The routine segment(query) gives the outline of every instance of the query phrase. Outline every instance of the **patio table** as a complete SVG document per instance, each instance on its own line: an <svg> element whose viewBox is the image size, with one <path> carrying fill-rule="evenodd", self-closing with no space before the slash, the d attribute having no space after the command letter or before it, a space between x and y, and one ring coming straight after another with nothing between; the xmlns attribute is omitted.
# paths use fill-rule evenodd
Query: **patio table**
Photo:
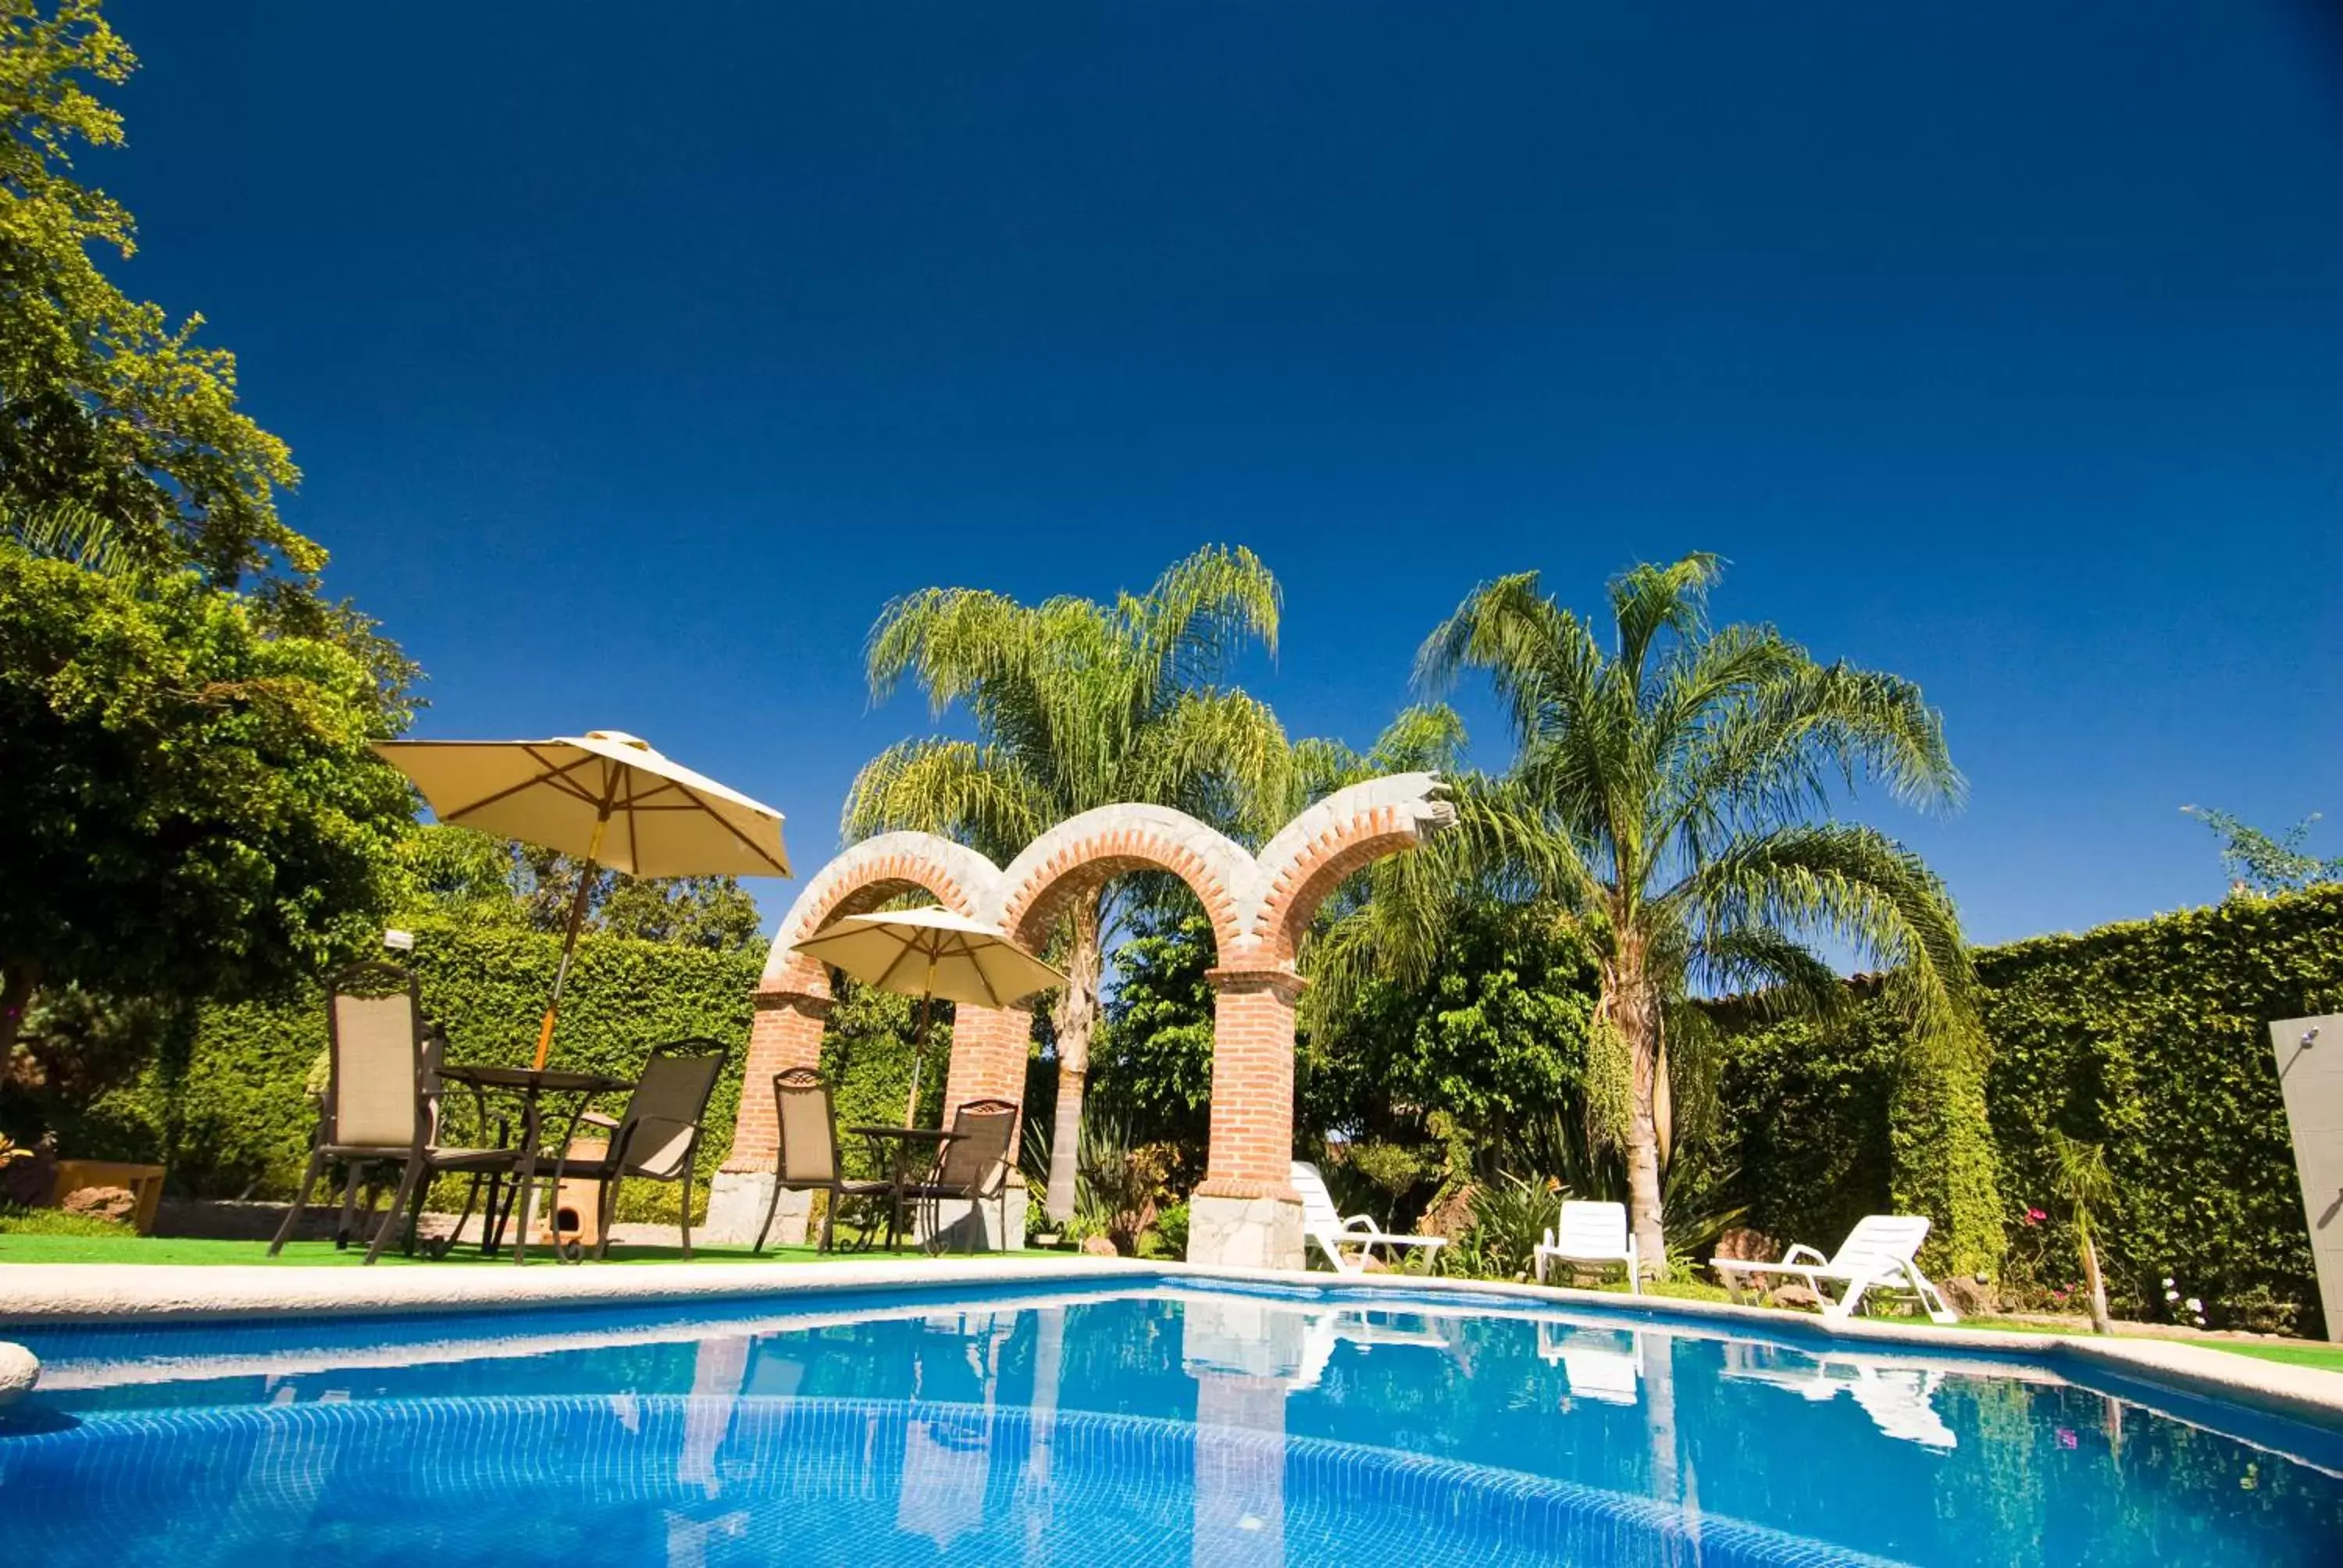
<svg viewBox="0 0 2343 1568"><path fill-rule="evenodd" d="M876 1124L853 1124L846 1130L871 1141L880 1162L888 1171L890 1188L887 1248L895 1251L913 1158L926 1152L930 1163L941 1148L963 1135L951 1131Z"/></svg>
<svg viewBox="0 0 2343 1568"><path fill-rule="evenodd" d="M540 1069L456 1064L440 1066L439 1078L482 1091L497 1091L518 1098L523 1116L518 1168L501 1220L497 1215L493 1193L484 1220L483 1251L493 1251L496 1240L518 1206L524 1193L532 1195L538 1173L546 1096L577 1096L562 1141L566 1148L588 1101L597 1095L632 1088L630 1081L597 1073ZM530 1216L524 1213L519 1232L513 1237L513 1261L517 1266L525 1261Z"/></svg>

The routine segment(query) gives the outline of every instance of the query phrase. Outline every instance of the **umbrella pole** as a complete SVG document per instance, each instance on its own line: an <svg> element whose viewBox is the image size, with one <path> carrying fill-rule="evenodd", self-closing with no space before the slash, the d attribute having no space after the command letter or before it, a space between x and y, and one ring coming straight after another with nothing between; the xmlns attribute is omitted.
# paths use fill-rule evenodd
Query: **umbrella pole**
<svg viewBox="0 0 2343 1568"><path fill-rule="evenodd" d="M535 1070L543 1070L549 1055L559 1000L570 969L596 869L599 847L608 819L611 802L606 798L593 833L567 919L562 951L548 1007L544 1014L534 1061Z"/></svg>
<svg viewBox="0 0 2343 1568"><path fill-rule="evenodd" d="M926 979L913 1040L913 1070L903 1125L908 1129L915 1125L924 1047L933 1000L934 958L931 954L928 960Z"/></svg>

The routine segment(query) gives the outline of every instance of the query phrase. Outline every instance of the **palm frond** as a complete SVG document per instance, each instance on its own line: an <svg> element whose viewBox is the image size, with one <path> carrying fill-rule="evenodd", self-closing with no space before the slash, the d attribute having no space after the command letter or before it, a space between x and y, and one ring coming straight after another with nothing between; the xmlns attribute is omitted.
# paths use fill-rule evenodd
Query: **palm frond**
<svg viewBox="0 0 2343 1568"><path fill-rule="evenodd" d="M134 575L147 564L140 552L133 547L130 537L111 519L83 502L64 500L29 507L0 504L0 535L31 556L66 562L99 577L122 578Z"/></svg>
<svg viewBox="0 0 2343 1568"><path fill-rule="evenodd" d="M931 832L969 845L1003 863L1057 819L1048 792L1026 771L1020 759L1004 749L958 740L929 739L899 742L864 766L850 788L840 823L843 837L850 842L891 829Z"/></svg>
<svg viewBox="0 0 2343 1568"><path fill-rule="evenodd" d="M1290 778L1296 759L1281 725L1268 705L1240 690L1207 689L1184 692L1139 733L1118 770L1120 792L1128 799L1169 804L1257 845L1279 824L1265 818L1291 796Z"/></svg>

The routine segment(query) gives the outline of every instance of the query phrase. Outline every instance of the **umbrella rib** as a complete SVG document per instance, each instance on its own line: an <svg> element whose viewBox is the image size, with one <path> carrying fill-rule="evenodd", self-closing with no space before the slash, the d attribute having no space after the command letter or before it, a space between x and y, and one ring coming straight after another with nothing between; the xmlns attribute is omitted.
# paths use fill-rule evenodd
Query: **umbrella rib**
<svg viewBox="0 0 2343 1568"><path fill-rule="evenodd" d="M549 769L448 813L434 813L442 822L453 822L497 802L530 789L548 784L562 789L590 803L599 804L592 796L578 789L574 781L566 777L570 769L582 766L586 759L555 768L532 747L524 746L522 749L533 759Z"/></svg>
<svg viewBox="0 0 2343 1568"><path fill-rule="evenodd" d="M676 787L741 843L767 863L774 867L778 874L785 876L789 874L786 864L776 859L760 846L715 809L687 786L678 783Z"/></svg>

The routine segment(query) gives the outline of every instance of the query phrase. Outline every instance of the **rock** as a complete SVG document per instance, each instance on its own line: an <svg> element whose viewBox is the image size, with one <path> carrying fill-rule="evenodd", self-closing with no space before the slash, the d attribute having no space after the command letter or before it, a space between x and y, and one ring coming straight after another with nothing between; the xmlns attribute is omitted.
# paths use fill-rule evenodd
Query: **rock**
<svg viewBox="0 0 2343 1568"><path fill-rule="evenodd" d="M1989 1282L1966 1276L1957 1276L1936 1282L1941 1293L1962 1317L1991 1315L1998 1312L2000 1305L1997 1290Z"/></svg>
<svg viewBox="0 0 2343 1568"><path fill-rule="evenodd" d="M1781 1258L1783 1248L1772 1238L1753 1229L1736 1227L1725 1231L1719 1236L1713 1256L1719 1260L1743 1261L1771 1261Z"/></svg>
<svg viewBox="0 0 2343 1568"><path fill-rule="evenodd" d="M1389 1265L1381 1257L1369 1253L1362 1258L1362 1273L1377 1273L1392 1271Z"/></svg>
<svg viewBox="0 0 2343 1568"><path fill-rule="evenodd" d="M1771 1293L1771 1303L1776 1306L1787 1308L1809 1308L1819 1310L1825 1304L1824 1298L1813 1289L1799 1283L1785 1283L1775 1288Z"/></svg>
<svg viewBox="0 0 2343 1568"><path fill-rule="evenodd" d="M137 1207L137 1197L131 1191L116 1186L96 1186L78 1189L65 1195L58 1206L63 1212L126 1224L133 1221Z"/></svg>
<svg viewBox="0 0 2343 1568"><path fill-rule="evenodd" d="M18 1402L32 1391L39 1377L40 1364L31 1352L24 1346L11 1342L0 1342L0 1409L4 1409Z"/></svg>
<svg viewBox="0 0 2343 1568"><path fill-rule="evenodd" d="M1422 1234L1453 1238L1463 1236L1471 1228L1473 1201L1478 1189L1476 1184L1468 1183L1427 1211L1417 1228Z"/></svg>
<svg viewBox="0 0 2343 1568"><path fill-rule="evenodd" d="M1112 1258L1120 1255L1111 1241L1103 1236L1091 1236L1084 1239L1081 1244L1081 1251L1083 1255Z"/></svg>

